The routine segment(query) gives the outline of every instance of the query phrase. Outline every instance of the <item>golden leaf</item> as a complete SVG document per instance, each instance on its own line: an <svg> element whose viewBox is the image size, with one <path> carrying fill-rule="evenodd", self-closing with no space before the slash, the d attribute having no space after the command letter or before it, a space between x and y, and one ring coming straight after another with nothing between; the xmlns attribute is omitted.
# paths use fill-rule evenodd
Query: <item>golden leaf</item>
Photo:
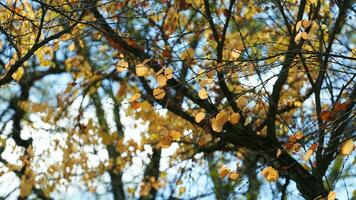
<svg viewBox="0 0 356 200"><path fill-rule="evenodd" d="M299 31L302 25L302 21L298 21L296 25L296 31Z"/></svg>
<svg viewBox="0 0 356 200"><path fill-rule="evenodd" d="M307 40L309 39L309 37L308 33L304 32L302 32L301 37L302 39Z"/></svg>
<svg viewBox="0 0 356 200"><path fill-rule="evenodd" d="M349 139L345 141L341 144L340 150L340 154L344 156L350 155L355 148L355 145L352 139Z"/></svg>
<svg viewBox="0 0 356 200"><path fill-rule="evenodd" d="M295 138L298 140L302 139L304 136L304 134L300 131L299 131L295 134Z"/></svg>
<svg viewBox="0 0 356 200"><path fill-rule="evenodd" d="M302 34L300 31L295 37L294 41L297 43L298 42L299 42L302 36Z"/></svg>
<svg viewBox="0 0 356 200"><path fill-rule="evenodd" d="M312 21L310 21L306 19L307 20L302 20L302 26L303 28L307 28L312 25Z"/></svg>
<svg viewBox="0 0 356 200"><path fill-rule="evenodd" d="M140 97L141 99L141 94L139 93L135 93L129 100L130 104L131 103L139 99Z"/></svg>
<svg viewBox="0 0 356 200"><path fill-rule="evenodd" d="M216 116L215 118L212 118L211 122L213 131L217 132L221 132L224 125L229 119L229 114L223 110L221 110Z"/></svg>
<svg viewBox="0 0 356 200"><path fill-rule="evenodd" d="M317 0L308 0L310 4L314 4L317 3Z"/></svg>
<svg viewBox="0 0 356 200"><path fill-rule="evenodd" d="M171 68L167 68L164 70L164 74L167 79L172 79L173 77L173 69Z"/></svg>
<svg viewBox="0 0 356 200"><path fill-rule="evenodd" d="M210 134L206 134L201 137L200 138L198 142L199 147L200 146L204 146L205 145L212 140L212 135Z"/></svg>
<svg viewBox="0 0 356 200"><path fill-rule="evenodd" d="M305 161L309 161L311 157L314 152L313 150L309 149L305 154L303 157L304 162Z"/></svg>
<svg viewBox="0 0 356 200"><path fill-rule="evenodd" d="M163 89L157 88L153 90L153 94L154 98L159 99L160 99L164 98L165 94L165 91Z"/></svg>
<svg viewBox="0 0 356 200"><path fill-rule="evenodd" d="M221 179L222 177L222 179L226 177L229 173L230 172L229 168L224 165L224 167L223 165L220 169L219 175Z"/></svg>
<svg viewBox="0 0 356 200"><path fill-rule="evenodd" d="M336 192L334 191L330 191L327 197L327 200L335 200L336 198Z"/></svg>
<svg viewBox="0 0 356 200"><path fill-rule="evenodd" d="M296 107L301 107L302 106L302 102L298 101L297 101L292 104Z"/></svg>
<svg viewBox="0 0 356 200"><path fill-rule="evenodd" d="M208 94L207 91L203 88L201 89L200 90L198 94L201 99L207 99L208 98Z"/></svg>
<svg viewBox="0 0 356 200"><path fill-rule="evenodd" d="M268 182L272 182L277 181L277 180L279 177L278 171L273 168L273 167L270 166L266 168L262 171L262 174Z"/></svg>
<svg viewBox="0 0 356 200"><path fill-rule="evenodd" d="M19 81L22 77L24 73L24 69L25 68L21 67L19 68L18 68L16 72L12 74L12 78L17 81Z"/></svg>
<svg viewBox="0 0 356 200"><path fill-rule="evenodd" d="M237 180L240 176L237 172L231 172L229 175L229 179L233 180Z"/></svg>
<svg viewBox="0 0 356 200"><path fill-rule="evenodd" d="M172 130L171 132L170 130L170 136L172 140L177 141L182 137L182 136L181 132Z"/></svg>
<svg viewBox="0 0 356 200"><path fill-rule="evenodd" d="M179 190L179 195L183 195L181 194L185 193L186 189L185 187L180 187Z"/></svg>
<svg viewBox="0 0 356 200"><path fill-rule="evenodd" d="M128 64L125 60L121 60L117 63L116 68L118 72L122 72L128 69Z"/></svg>
<svg viewBox="0 0 356 200"><path fill-rule="evenodd" d="M198 124L199 123L204 119L206 114L204 113L206 112L200 112L195 116L195 120Z"/></svg>
<svg viewBox="0 0 356 200"><path fill-rule="evenodd" d="M230 116L230 120L231 124L235 124L239 123L240 119L240 117L239 113L235 113L233 112Z"/></svg>
<svg viewBox="0 0 356 200"><path fill-rule="evenodd" d="M70 51L74 51L75 49L75 45L76 44L72 43L68 46L68 50Z"/></svg>
<svg viewBox="0 0 356 200"><path fill-rule="evenodd" d="M241 51L234 49L231 51L231 55L233 59L236 59L240 57Z"/></svg>
<svg viewBox="0 0 356 200"><path fill-rule="evenodd" d="M162 74L158 74L156 78L158 83L160 87L162 87L166 86L167 82L168 79Z"/></svg>
<svg viewBox="0 0 356 200"><path fill-rule="evenodd" d="M147 67L143 64L139 64L137 65L136 66L136 72L137 76L140 76L141 77L145 75L148 69L148 67Z"/></svg>

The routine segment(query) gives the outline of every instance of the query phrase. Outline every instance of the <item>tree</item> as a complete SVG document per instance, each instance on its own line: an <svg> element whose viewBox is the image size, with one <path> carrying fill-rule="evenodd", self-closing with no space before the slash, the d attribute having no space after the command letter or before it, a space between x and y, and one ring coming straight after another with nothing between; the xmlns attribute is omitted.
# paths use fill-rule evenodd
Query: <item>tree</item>
<svg viewBox="0 0 356 200"><path fill-rule="evenodd" d="M207 0L115 1L9 1L1 4L0 31L1 96L1 150L17 158L15 162L3 155L1 159L2 173L16 175L20 181L17 188L4 195L18 195L19 200L34 197L43 199L56 198L62 187L78 187L98 195L105 195L109 190L114 199L153 199L157 198L172 199L182 196L189 198L212 197L219 199L233 199L239 196L249 199L259 198L259 188L270 183L273 198L283 199L293 195L288 192L289 182L294 182L300 196L306 199L335 199L335 192L342 190L349 196L348 182L353 180L354 161L350 161L355 144L354 109L356 95L354 26L355 10L351 1L318 1L314 0L284 1L211 1ZM144 165L144 170L130 181L125 175L133 172L138 158ZM133 138L129 133L137 127L141 133ZM193 184L200 178L204 179L205 186ZM99 188L104 185L108 190L102 193ZM340 179L346 184L336 188ZM173 155L165 156L170 151L174 151ZM176 170L173 176L168 170Z"/></svg>

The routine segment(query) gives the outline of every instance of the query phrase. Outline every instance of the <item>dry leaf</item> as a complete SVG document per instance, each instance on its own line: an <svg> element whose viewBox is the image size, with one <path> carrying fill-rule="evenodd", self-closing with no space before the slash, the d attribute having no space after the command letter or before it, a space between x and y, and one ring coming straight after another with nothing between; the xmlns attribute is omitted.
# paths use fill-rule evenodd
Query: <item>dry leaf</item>
<svg viewBox="0 0 356 200"><path fill-rule="evenodd" d="M16 72L12 74L12 78L17 81L19 81L22 77L24 73L24 68L23 67L19 67Z"/></svg>
<svg viewBox="0 0 356 200"><path fill-rule="evenodd" d="M231 51L231 55L233 59L236 59L240 57L241 51L234 49Z"/></svg>
<svg viewBox="0 0 356 200"><path fill-rule="evenodd" d="M210 134L205 134L199 138L198 144L199 146L203 146L205 145L212 140L212 135Z"/></svg>
<svg viewBox="0 0 356 200"><path fill-rule="evenodd" d="M128 64L125 60L121 60L117 63L116 68L118 72L122 72L128 69Z"/></svg>
<svg viewBox="0 0 356 200"><path fill-rule="evenodd" d="M136 72L137 76L144 76L146 73L148 69L148 67L147 67L143 64L140 64L136 65Z"/></svg>
<svg viewBox="0 0 356 200"><path fill-rule="evenodd" d="M171 68L167 68L164 70L164 74L167 79L172 79L173 77L173 69Z"/></svg>
<svg viewBox="0 0 356 200"><path fill-rule="evenodd" d="M230 116L230 120L231 124L238 124L240 120L240 116L239 113L235 113L233 112Z"/></svg>
<svg viewBox="0 0 356 200"><path fill-rule="evenodd" d="M296 31L299 31L302 25L302 21L298 21L296 25Z"/></svg>
<svg viewBox="0 0 356 200"><path fill-rule="evenodd" d="M314 152L312 149L309 149L305 154L303 157L304 162L305 161L309 161L311 157Z"/></svg>
<svg viewBox="0 0 356 200"><path fill-rule="evenodd" d="M273 168L273 167L270 166L266 168L262 171L262 174L268 182L272 182L277 181L277 180L279 177L278 171Z"/></svg>
<svg viewBox="0 0 356 200"><path fill-rule="evenodd" d="M173 141L178 141L182 136L181 132L172 130L171 132L170 130L170 136Z"/></svg>
<svg viewBox="0 0 356 200"><path fill-rule="evenodd" d="M302 39L307 40L309 39L309 37L308 33L304 32L302 32L301 37Z"/></svg>
<svg viewBox="0 0 356 200"><path fill-rule="evenodd" d="M159 99L160 99L164 98L165 94L165 91L163 89L157 88L153 90L153 94L154 98Z"/></svg>
<svg viewBox="0 0 356 200"><path fill-rule="evenodd" d="M344 156L346 156L350 155L355 148L355 145L352 139L349 139L345 141L341 144L340 150L340 154Z"/></svg>
<svg viewBox="0 0 356 200"><path fill-rule="evenodd" d="M158 74L156 78L158 83L160 87L162 87L166 86L167 82L168 79L162 74Z"/></svg>
<svg viewBox="0 0 356 200"><path fill-rule="evenodd" d="M207 91L203 88L201 89L200 90L198 94L201 99L207 99L208 98L208 94Z"/></svg>
<svg viewBox="0 0 356 200"><path fill-rule="evenodd" d="M336 192L334 191L330 191L327 197L327 200L335 200L336 198Z"/></svg>
<svg viewBox="0 0 356 200"><path fill-rule="evenodd" d="M229 114L223 110L221 110L216 116L215 118L212 118L211 122L213 131L217 132L221 132L224 125L229 119Z"/></svg>
<svg viewBox="0 0 356 200"><path fill-rule="evenodd" d="M301 107L302 106L302 102L298 101L297 101L292 104L296 107Z"/></svg>
<svg viewBox="0 0 356 200"><path fill-rule="evenodd" d="M206 114L204 113L206 112L200 112L195 116L195 120L198 124L199 123L204 119Z"/></svg>
<svg viewBox="0 0 356 200"><path fill-rule="evenodd" d="M306 20L302 20L302 26L303 28L307 28L312 25L312 21Z"/></svg>
<svg viewBox="0 0 356 200"><path fill-rule="evenodd" d="M237 180L238 179L240 175L236 172L231 172L229 175L229 179L233 180Z"/></svg>
<svg viewBox="0 0 356 200"><path fill-rule="evenodd" d="M219 175L221 179L222 178L223 179L224 178L228 175L230 171L228 167L224 166L223 165L220 169Z"/></svg>
<svg viewBox="0 0 356 200"><path fill-rule="evenodd" d="M139 99L140 97L141 99L141 94L139 93L135 93L129 100L130 104L131 103Z"/></svg>
<svg viewBox="0 0 356 200"><path fill-rule="evenodd" d="M327 122L331 120L332 118L332 113L328 111L322 111L320 114L321 121L322 120L325 122Z"/></svg>
<svg viewBox="0 0 356 200"><path fill-rule="evenodd" d="M302 36L302 34L300 31L295 37L294 41L297 43L298 42L299 42Z"/></svg>

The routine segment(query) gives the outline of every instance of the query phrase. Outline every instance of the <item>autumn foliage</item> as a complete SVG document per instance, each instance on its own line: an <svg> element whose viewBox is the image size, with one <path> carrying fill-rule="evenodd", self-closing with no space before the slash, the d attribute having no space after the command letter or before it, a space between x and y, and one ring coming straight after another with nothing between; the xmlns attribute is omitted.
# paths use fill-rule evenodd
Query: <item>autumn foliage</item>
<svg viewBox="0 0 356 200"><path fill-rule="evenodd" d="M23 0L8 0L0 2L0 181L0 196L4 198L33 199L100 198L111 199L317 199L356 198L355 172L355 117L356 81L355 6L349 0L275 0L271 1L231 0L125 0L121 1ZM270 196L265 196L262 190L269 190Z"/></svg>

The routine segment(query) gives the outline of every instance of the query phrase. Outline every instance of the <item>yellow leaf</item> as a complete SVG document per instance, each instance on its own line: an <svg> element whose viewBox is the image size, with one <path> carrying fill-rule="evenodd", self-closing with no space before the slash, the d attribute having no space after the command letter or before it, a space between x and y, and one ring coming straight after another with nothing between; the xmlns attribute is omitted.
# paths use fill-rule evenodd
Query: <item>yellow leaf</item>
<svg viewBox="0 0 356 200"><path fill-rule="evenodd" d="M219 175L221 179L222 178L223 179L224 178L228 175L230 171L228 167L224 166L223 165L220 169Z"/></svg>
<svg viewBox="0 0 356 200"><path fill-rule="evenodd" d="M302 25L302 21L298 21L296 25L296 31L299 31Z"/></svg>
<svg viewBox="0 0 356 200"><path fill-rule="evenodd" d="M240 119L240 117L239 113L235 113L233 112L230 116L230 120L231 124L235 124L239 123Z"/></svg>
<svg viewBox="0 0 356 200"><path fill-rule="evenodd" d="M336 198L336 192L334 191L330 191L327 197L327 200L335 200Z"/></svg>
<svg viewBox="0 0 356 200"><path fill-rule="evenodd" d="M298 140L302 139L304 136L304 134L300 131L299 131L295 134L295 138Z"/></svg>
<svg viewBox="0 0 356 200"><path fill-rule="evenodd" d="M165 91L163 89L157 88L153 90L153 94L154 98L159 99L160 99L164 98L165 94Z"/></svg>
<svg viewBox="0 0 356 200"><path fill-rule="evenodd" d="M232 172L229 174L229 178L232 180L237 180L238 179L240 175L236 172Z"/></svg>
<svg viewBox="0 0 356 200"><path fill-rule="evenodd" d="M18 68L16 72L12 74L12 78L17 81L19 81L22 77L24 73L24 69L25 68L21 67L19 68Z"/></svg>
<svg viewBox="0 0 356 200"><path fill-rule="evenodd" d="M140 97L141 99L141 94L139 93L135 93L129 100L130 104L131 103L139 99Z"/></svg>
<svg viewBox="0 0 356 200"><path fill-rule="evenodd" d="M301 33L301 38L305 40L308 40L309 38L309 37L308 33L304 32Z"/></svg>
<svg viewBox="0 0 356 200"><path fill-rule="evenodd" d="M239 58L241 53L241 51L234 49L233 49L231 53L232 58L235 59Z"/></svg>
<svg viewBox="0 0 356 200"><path fill-rule="evenodd" d="M128 64L125 60L121 60L117 63L116 68L118 72L122 72L128 69Z"/></svg>
<svg viewBox="0 0 356 200"><path fill-rule="evenodd" d="M303 157L304 162L305 161L309 161L310 159L310 158L314 152L312 149L309 149Z"/></svg>
<svg viewBox="0 0 356 200"><path fill-rule="evenodd" d="M164 74L167 79L172 79L173 77L173 69L171 68L167 68L164 70Z"/></svg>
<svg viewBox="0 0 356 200"><path fill-rule="evenodd" d="M300 31L295 37L294 41L297 43L298 42L299 42L302 36L302 34Z"/></svg>
<svg viewBox="0 0 356 200"><path fill-rule="evenodd" d="M272 182L277 181L277 180L279 177L278 171L273 168L273 167L270 166L266 168L262 171L262 174L268 182Z"/></svg>
<svg viewBox="0 0 356 200"><path fill-rule="evenodd" d="M221 110L216 116L215 118L212 118L211 122L213 131L217 132L221 132L224 125L229 119L229 114L223 110Z"/></svg>
<svg viewBox="0 0 356 200"><path fill-rule="evenodd" d="M207 91L203 88L201 89L200 90L198 94L201 99L207 99L208 98L208 94Z"/></svg>
<svg viewBox="0 0 356 200"><path fill-rule="evenodd" d="M172 130L171 132L170 130L170 136L172 140L177 141L182 137L182 136L181 132Z"/></svg>
<svg viewBox="0 0 356 200"><path fill-rule="evenodd" d="M308 0L310 4L314 4L317 3L317 0Z"/></svg>
<svg viewBox="0 0 356 200"><path fill-rule="evenodd" d="M199 123L204 119L206 114L204 113L206 112L200 112L195 116L195 120L198 124Z"/></svg>
<svg viewBox="0 0 356 200"><path fill-rule="evenodd" d="M200 146L204 146L205 145L212 140L212 135L210 134L206 134L201 137L200 138L198 142L199 147Z"/></svg>
<svg viewBox="0 0 356 200"><path fill-rule="evenodd" d="M158 83L160 87L162 87L166 86L167 82L168 79L162 74L158 74L156 78Z"/></svg>
<svg viewBox="0 0 356 200"><path fill-rule="evenodd" d="M161 143L163 148L168 148L171 144L171 140L168 138L162 138L160 142Z"/></svg>
<svg viewBox="0 0 356 200"><path fill-rule="evenodd" d="M312 21L306 20L302 20L302 26L303 28L307 28L312 25Z"/></svg>
<svg viewBox="0 0 356 200"><path fill-rule="evenodd" d="M70 51L74 51L75 49L75 45L76 44L72 43L68 46L68 50Z"/></svg>
<svg viewBox="0 0 356 200"><path fill-rule="evenodd" d="M146 73L148 69L148 67L147 67L143 64L140 64L136 65L136 72L137 76L144 76Z"/></svg>
<svg viewBox="0 0 356 200"><path fill-rule="evenodd" d="M303 104L299 101L297 101L292 104L296 107L301 107L302 105Z"/></svg>
<svg viewBox="0 0 356 200"><path fill-rule="evenodd" d="M179 195L183 195L181 194L185 193L186 189L185 187L180 187L179 190Z"/></svg>
<svg viewBox="0 0 356 200"><path fill-rule="evenodd" d="M340 150L340 154L344 156L350 155L355 148L355 145L352 139L349 139L345 141L341 144Z"/></svg>
<svg viewBox="0 0 356 200"><path fill-rule="evenodd" d="M50 60L45 59L40 61L40 65L44 66L48 66L53 62Z"/></svg>

